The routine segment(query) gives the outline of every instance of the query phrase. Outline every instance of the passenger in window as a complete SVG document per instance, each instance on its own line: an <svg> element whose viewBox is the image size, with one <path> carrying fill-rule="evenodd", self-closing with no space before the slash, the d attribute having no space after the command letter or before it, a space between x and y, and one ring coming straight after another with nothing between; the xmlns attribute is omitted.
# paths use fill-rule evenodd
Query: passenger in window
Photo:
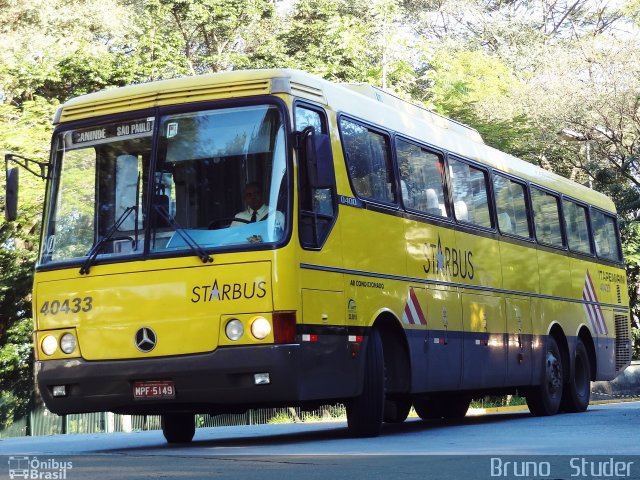
<svg viewBox="0 0 640 480"><path fill-rule="evenodd" d="M465 221L469 221L469 213L468 208L466 202L459 200L454 203L454 209L456 217L459 220Z"/></svg>
<svg viewBox="0 0 640 480"><path fill-rule="evenodd" d="M274 210L270 210L268 206L263 202L263 198L261 186L256 182L251 182L245 185L244 194L244 198L247 208L235 215L231 226L238 226L250 223L260 222L267 219L271 215L275 215L276 225L277 228L284 228L284 216L281 212Z"/></svg>
<svg viewBox="0 0 640 480"><path fill-rule="evenodd" d="M426 212L435 215L442 215L442 211L440 207L437 194L434 189L428 188L430 189L426 189Z"/></svg>

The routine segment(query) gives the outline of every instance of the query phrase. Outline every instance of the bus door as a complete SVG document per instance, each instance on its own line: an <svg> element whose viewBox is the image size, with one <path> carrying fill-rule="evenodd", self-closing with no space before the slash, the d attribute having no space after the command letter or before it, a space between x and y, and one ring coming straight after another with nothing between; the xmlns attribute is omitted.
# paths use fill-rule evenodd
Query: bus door
<svg viewBox="0 0 640 480"><path fill-rule="evenodd" d="M335 184L318 188L310 178L306 147L312 135L324 135L328 133L327 120L324 110L317 106L296 101L294 108L294 121L300 144L298 151L298 199L299 241L302 248L300 255L301 317L297 321L302 323L298 328L304 342L309 342L310 355L317 354L316 359L305 366L305 373L318 381L308 383L308 388L317 388L316 392L308 391L304 393L308 396L321 397L327 384L342 385L345 396L353 394L353 382L348 381L355 376L355 370L348 372L350 364L355 369L355 363L349 360L347 324L346 320L348 307L345 299L340 231L335 226L337 211ZM331 359L342 362L339 373L332 366Z"/></svg>

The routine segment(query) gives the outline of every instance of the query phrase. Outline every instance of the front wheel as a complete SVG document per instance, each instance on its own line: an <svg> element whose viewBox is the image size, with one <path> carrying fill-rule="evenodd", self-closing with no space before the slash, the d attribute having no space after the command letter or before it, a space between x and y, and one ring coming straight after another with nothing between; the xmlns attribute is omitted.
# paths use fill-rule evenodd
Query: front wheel
<svg viewBox="0 0 640 480"><path fill-rule="evenodd" d="M193 414L179 413L171 413L162 416L162 430L165 438L168 443L187 443L191 442L195 433L195 417Z"/></svg>
<svg viewBox="0 0 640 480"><path fill-rule="evenodd" d="M556 414L559 410L563 391L563 369L562 360L559 348L554 338L550 336L547 339L543 361L544 361L541 378L541 384L530 388L526 394L526 399L529 410L535 416L548 416Z"/></svg>
<svg viewBox="0 0 640 480"><path fill-rule="evenodd" d="M384 406L384 363L382 343L379 332L375 329L371 329L365 351L365 366L362 393L356 397L349 399L346 403L346 409L348 428L353 435L359 437L373 437L379 435L383 418Z"/></svg>
<svg viewBox="0 0 640 480"><path fill-rule="evenodd" d="M586 348L582 340L578 337L575 349L573 367L570 377L563 389L561 409L567 412L582 412L586 410L589 404L591 390L590 380L591 382L591 366Z"/></svg>
<svg viewBox="0 0 640 480"><path fill-rule="evenodd" d="M462 393L454 393L450 394L434 394L422 399L414 401L414 408L419 417L424 420L445 418L446 419L460 419L465 417L471 402L471 397Z"/></svg>

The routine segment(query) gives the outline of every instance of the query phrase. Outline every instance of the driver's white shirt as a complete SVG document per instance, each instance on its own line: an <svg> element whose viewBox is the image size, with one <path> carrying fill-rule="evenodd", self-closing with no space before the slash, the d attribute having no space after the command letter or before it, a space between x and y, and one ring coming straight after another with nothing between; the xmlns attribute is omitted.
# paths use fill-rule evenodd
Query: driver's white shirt
<svg viewBox="0 0 640 480"><path fill-rule="evenodd" d="M256 221L265 220L269 214L273 215L275 212L276 227L284 228L284 216L281 212L277 211L271 211L270 213L269 207L264 203L256 212ZM243 225L251 221L252 216L254 211L251 207L247 207L247 209L238 213L233 217L241 220L245 220L247 222L237 221L233 221L229 226L238 226Z"/></svg>

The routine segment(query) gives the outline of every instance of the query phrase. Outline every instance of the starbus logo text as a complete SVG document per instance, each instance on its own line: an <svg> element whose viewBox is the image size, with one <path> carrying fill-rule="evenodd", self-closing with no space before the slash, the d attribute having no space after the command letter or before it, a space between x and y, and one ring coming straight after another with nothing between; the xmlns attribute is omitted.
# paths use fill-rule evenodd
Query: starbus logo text
<svg viewBox="0 0 640 480"><path fill-rule="evenodd" d="M425 273L438 273L456 277L474 279L474 266L472 262L473 251L463 250L443 246L439 235L437 245L433 244L425 243L424 248L426 262L423 267Z"/></svg>
<svg viewBox="0 0 640 480"><path fill-rule="evenodd" d="M239 283L219 283L216 278L211 285L193 286L192 292L191 303L202 303L214 301L229 301L242 299L263 298L267 293L265 281L259 281Z"/></svg>

